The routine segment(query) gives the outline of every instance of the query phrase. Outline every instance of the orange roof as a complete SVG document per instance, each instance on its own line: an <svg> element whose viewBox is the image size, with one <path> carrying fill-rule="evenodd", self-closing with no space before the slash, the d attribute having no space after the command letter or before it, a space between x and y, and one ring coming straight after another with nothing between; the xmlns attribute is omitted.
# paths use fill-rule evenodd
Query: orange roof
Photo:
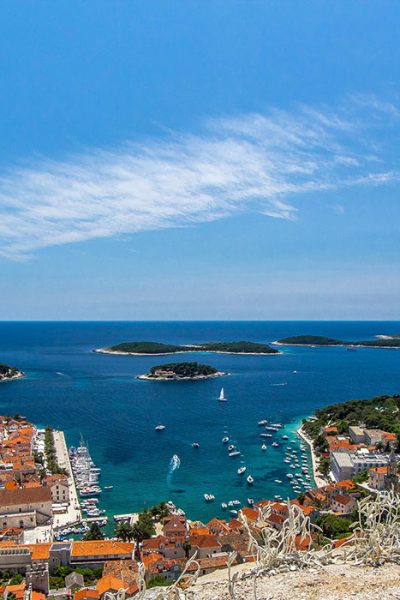
<svg viewBox="0 0 400 600"><path fill-rule="evenodd" d="M226 521L221 519L216 518L212 518L206 525L207 528L214 533L230 532L230 528L226 523Z"/></svg>
<svg viewBox="0 0 400 600"><path fill-rule="evenodd" d="M244 527L243 523L238 520L239 519L233 518L232 518L229 523L229 528L232 530L242 530Z"/></svg>
<svg viewBox="0 0 400 600"><path fill-rule="evenodd" d="M200 548L212 548L217 547L221 545L216 536L211 534L205 535L190 535L190 543L192 546L196 546Z"/></svg>
<svg viewBox="0 0 400 600"><path fill-rule="evenodd" d="M162 555L158 553L149 553L151 554L143 555L142 557L142 561L144 565L146 570L150 567L150 565L154 563L164 559L163 555Z"/></svg>
<svg viewBox="0 0 400 600"><path fill-rule="evenodd" d="M210 534L210 530L206 527L198 527L196 528L191 528L190 530L190 534L193 535L206 535Z"/></svg>
<svg viewBox="0 0 400 600"><path fill-rule="evenodd" d="M388 467L386 466L382 466L384 467L379 467L371 468L370 471L378 474L383 474L387 475L388 471Z"/></svg>
<svg viewBox="0 0 400 600"><path fill-rule="evenodd" d="M397 439L397 435L394 433L385 432L383 435L383 438L388 441L396 441Z"/></svg>
<svg viewBox="0 0 400 600"><path fill-rule="evenodd" d="M6 481L5 486L4 486L6 490L14 490L19 488L15 480L9 480L11 481Z"/></svg>
<svg viewBox="0 0 400 600"><path fill-rule="evenodd" d="M111 591L118 591L121 589L126 589L127 585L122 580L117 578L112 575L106 575L97 581L96 585L96 589L101 596L106 592Z"/></svg>
<svg viewBox="0 0 400 600"><path fill-rule="evenodd" d="M13 547L17 545L15 541L11 540L2 540L4 541L0 541L0 548L2 548Z"/></svg>
<svg viewBox="0 0 400 600"><path fill-rule="evenodd" d="M248 520L253 521L257 521L259 517L259 511L248 507L244 507L240 510L242 510L242 512Z"/></svg>
<svg viewBox="0 0 400 600"><path fill-rule="evenodd" d="M37 543L35 544L26 545L24 546L30 550L32 556L32 560L45 560L49 559L50 555L50 550L52 543Z"/></svg>
<svg viewBox="0 0 400 600"><path fill-rule="evenodd" d="M134 549L134 544L126 542L106 540L98 540L94 541L74 541L72 544L71 556L77 557L103 555L129 555L130 558Z"/></svg>
<svg viewBox="0 0 400 600"><path fill-rule="evenodd" d="M88 588L83 588L74 593L74 600L85 600L86 598L95 599L97 600L99 597L99 593L96 589Z"/></svg>
<svg viewBox="0 0 400 600"><path fill-rule="evenodd" d="M45 600L46 597L44 593L39 592L35 591L32 591L31 594L31 600Z"/></svg>
<svg viewBox="0 0 400 600"><path fill-rule="evenodd" d="M339 503L345 506L353 500L354 499L350 496L345 496L341 494L337 494L334 496L334 500Z"/></svg>
<svg viewBox="0 0 400 600"><path fill-rule="evenodd" d="M165 536L159 535L158 536L151 538L150 538L143 540L143 549L144 551L149 550L158 550L161 543L162 544L166 545L168 544L168 540Z"/></svg>
<svg viewBox="0 0 400 600"><path fill-rule="evenodd" d="M12 593L16 596L17 600L23 600L26 587L25 583L20 583L22 584L14 585L8 585L6 586L6 590L7 594Z"/></svg>

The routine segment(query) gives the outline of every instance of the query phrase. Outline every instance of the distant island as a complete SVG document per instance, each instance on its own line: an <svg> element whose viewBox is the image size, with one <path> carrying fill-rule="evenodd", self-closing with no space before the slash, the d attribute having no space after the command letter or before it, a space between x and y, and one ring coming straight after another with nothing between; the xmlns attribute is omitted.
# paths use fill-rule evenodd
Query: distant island
<svg viewBox="0 0 400 600"><path fill-rule="evenodd" d="M15 367L0 363L0 382L4 381L9 380L15 379L23 376L25 374L21 371L20 371Z"/></svg>
<svg viewBox="0 0 400 600"><path fill-rule="evenodd" d="M272 343L276 345L319 346L333 346L362 347L385 348L400 348L400 336L376 336L376 339L372 340L354 341L344 341L324 336L306 335L302 335L298 336L293 336L281 339Z"/></svg>
<svg viewBox="0 0 400 600"><path fill-rule="evenodd" d="M211 366L202 364L195 362L183 362L181 363L171 363L153 366L147 374L139 375L138 374L137 379L146 380L167 381L188 380L198 380L228 375L228 373L218 371L217 369Z"/></svg>
<svg viewBox="0 0 400 600"><path fill-rule="evenodd" d="M233 354L255 354L260 355L279 354L279 351L266 344L244 341L220 342L210 342L202 344L182 345L159 343L161 342L137 341L135 342L125 342L106 348L102 348L93 350L98 353L111 354L136 355L159 355L183 353L194 352L207 352Z"/></svg>

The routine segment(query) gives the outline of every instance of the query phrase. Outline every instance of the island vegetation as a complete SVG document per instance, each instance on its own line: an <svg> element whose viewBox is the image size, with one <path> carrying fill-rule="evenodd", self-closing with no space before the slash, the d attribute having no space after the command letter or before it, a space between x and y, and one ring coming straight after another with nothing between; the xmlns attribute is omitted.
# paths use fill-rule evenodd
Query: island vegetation
<svg viewBox="0 0 400 600"><path fill-rule="evenodd" d="M7 365L2 363L0 363L0 381L3 381L16 378L23 376L23 373L16 368L17 367Z"/></svg>
<svg viewBox="0 0 400 600"><path fill-rule="evenodd" d="M362 400L352 400L342 403L335 404L316 410L314 417L303 420L303 429L308 436L313 440L316 451L321 453L327 450L327 446L325 438L321 434L321 428L327 426L336 426L339 434L347 433L349 427L363 423L368 428L375 429L380 429L397 435L400 440L400 394L394 394L392 395L384 395Z"/></svg>
<svg viewBox="0 0 400 600"><path fill-rule="evenodd" d="M155 380L159 381L174 380L189 380L202 379L226 375L226 373L220 372L215 368L209 365L202 364L195 362L184 362L180 363L170 363L153 366L147 374L138 376L138 379Z"/></svg>
<svg viewBox="0 0 400 600"><path fill-rule="evenodd" d="M146 341L136 341L134 342L125 342L106 348L95 350L95 352L110 354L130 354L135 355L139 354L148 355L157 355L196 352L207 352L237 354L278 354L279 351L266 344L247 341L215 342L210 342L199 344L180 345Z"/></svg>
<svg viewBox="0 0 400 600"><path fill-rule="evenodd" d="M386 348L400 348L400 337L390 336L380 336L377 338L372 340L354 341L344 341L324 336L306 335L300 335L298 336L292 336L281 339L273 343L281 345L313 346L334 346L363 347Z"/></svg>

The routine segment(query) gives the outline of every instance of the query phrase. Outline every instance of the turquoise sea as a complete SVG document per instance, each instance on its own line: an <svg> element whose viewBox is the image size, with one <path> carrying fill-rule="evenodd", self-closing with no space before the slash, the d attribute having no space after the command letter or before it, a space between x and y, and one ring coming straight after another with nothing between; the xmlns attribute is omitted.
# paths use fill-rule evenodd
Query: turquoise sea
<svg viewBox="0 0 400 600"><path fill-rule="evenodd" d="M152 365L172 361L174 357L130 357L93 354L92 349L130 340L148 340L183 344L213 341L246 340L268 342L290 335L303 334L325 335L349 340L370 338L379 334L399 333L400 324L385 322L42 322L2 322L0 326L0 361L16 366L26 372L26 379L0 384L0 414L21 413L35 423L64 429L69 444L77 444L81 433L88 442L93 459L102 469L102 485L114 485L113 490L102 494L101 504L110 514L132 512L159 501L171 499L185 510L190 518L204 519L223 514L219 503L233 499L245 500L250 495L257 499L281 494L284 498L292 492L285 474L289 470L283 460L286 443L280 440L281 433L274 435L281 444L275 449L267 439L268 450L263 454L257 422L261 419L285 423L285 432L292 438L299 421L320 406L353 398L364 398L380 394L400 392L400 351L361 348L352 353L340 348L285 348L280 356L240 356L217 354L197 354L179 355L179 360L199 360L231 373L230 377L194 382L149 382L136 380L134 375L146 372ZM242 452L243 458L229 458L221 440L226 430ZM252 489L236 473L242 459L255 479ZM171 474L169 464L174 453L180 457L180 468ZM215 503L207 505L202 497L205 492L216 495ZM216 400L223 384L228 401L222 404ZM156 433L153 428L159 422L167 425L164 432ZM195 441L201 444L197 451L190 445Z"/></svg>

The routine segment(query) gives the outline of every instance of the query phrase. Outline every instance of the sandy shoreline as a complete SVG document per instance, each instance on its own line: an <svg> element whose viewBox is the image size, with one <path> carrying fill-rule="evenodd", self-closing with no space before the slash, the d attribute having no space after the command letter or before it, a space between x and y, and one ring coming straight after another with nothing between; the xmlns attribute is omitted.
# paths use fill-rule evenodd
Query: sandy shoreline
<svg viewBox="0 0 400 600"><path fill-rule="evenodd" d="M303 430L303 424L296 430L301 439L309 446L311 454L312 465L313 471L313 478L317 487L322 487L328 484L330 482L318 471L318 457L316 456L312 440Z"/></svg>
<svg viewBox="0 0 400 600"><path fill-rule="evenodd" d="M128 352L118 351L114 351L102 348L94 349L93 352L102 354L134 356L162 356L180 354L187 354L192 353L196 354L200 353L217 354L243 355L262 356L278 356L284 354L279 351L270 353L246 352L231 352L225 351L203 350L181 350L174 352L152 353Z"/></svg>
<svg viewBox="0 0 400 600"><path fill-rule="evenodd" d="M218 372L213 374L207 375L200 375L193 377L173 377L169 378L165 377L151 377L146 374L136 376L136 379L148 381L193 381L202 380L231 375L227 372Z"/></svg>

